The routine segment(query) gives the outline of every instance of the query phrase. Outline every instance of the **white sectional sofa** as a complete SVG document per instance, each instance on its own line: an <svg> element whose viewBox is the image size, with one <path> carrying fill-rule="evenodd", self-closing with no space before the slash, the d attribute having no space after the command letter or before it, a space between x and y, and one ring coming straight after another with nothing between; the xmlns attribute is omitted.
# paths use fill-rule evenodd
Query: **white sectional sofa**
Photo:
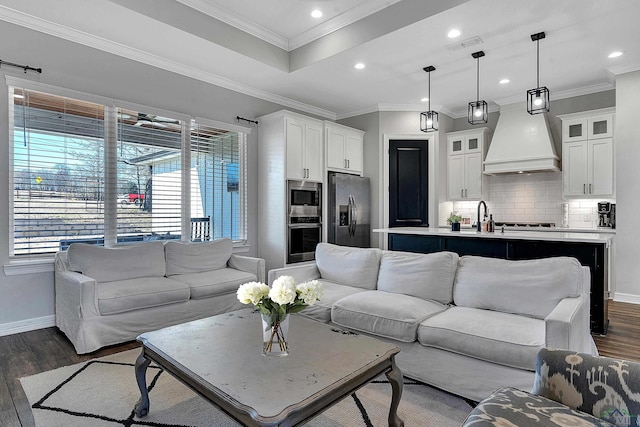
<svg viewBox="0 0 640 427"><path fill-rule="evenodd" d="M345 247L322 243L316 248L316 262L269 271L269 283L283 275L291 275L299 281L318 279L324 285L323 299L302 311L302 315L394 342L402 349L395 359L405 375L475 401L481 400L500 387L510 386L528 390L534 382L536 353L543 347L572 350L592 354L598 354L589 330L589 270L573 258L559 257L526 261L514 261L472 256L461 257L451 252L420 254Z"/></svg>
<svg viewBox="0 0 640 427"><path fill-rule="evenodd" d="M68 337L79 354L91 352L102 347L135 339L141 333L197 319L243 308L236 296L238 285L251 281L265 281L265 265L263 259L236 255L232 253L233 248L231 239L221 239L216 241L197 243L184 243L176 241L154 241L113 248L108 248L87 244L72 244L67 251L57 253L55 260L55 300L56 324Z"/></svg>

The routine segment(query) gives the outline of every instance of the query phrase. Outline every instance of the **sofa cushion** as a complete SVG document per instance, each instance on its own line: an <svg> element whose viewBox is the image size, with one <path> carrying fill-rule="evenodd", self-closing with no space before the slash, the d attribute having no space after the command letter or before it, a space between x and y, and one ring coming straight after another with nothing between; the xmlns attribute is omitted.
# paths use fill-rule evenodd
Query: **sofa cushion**
<svg viewBox="0 0 640 427"><path fill-rule="evenodd" d="M579 297L582 285L582 267L575 258L565 257L558 257L534 260L515 261L472 256L464 256L460 258L454 285L454 303L459 306L478 308L525 315L543 319L554 309L561 300L567 297Z"/></svg>
<svg viewBox="0 0 640 427"><path fill-rule="evenodd" d="M325 243L319 243L316 248L315 259L316 257L316 264L322 278L337 283L367 289L376 289L380 261L381 251L375 248L360 248L346 247Z"/></svg>
<svg viewBox="0 0 640 427"><path fill-rule="evenodd" d="M74 243L69 246L67 257L70 269L88 276L99 282L106 282L148 277L161 277L165 275L165 262L163 242L153 241L111 248L82 243Z"/></svg>
<svg viewBox="0 0 640 427"><path fill-rule="evenodd" d="M545 324L543 320L506 313L463 307L452 307L447 310L423 321L418 328L418 341L423 345L450 351L483 360L512 367L534 371L537 351L545 344Z"/></svg>
<svg viewBox="0 0 640 427"><path fill-rule="evenodd" d="M225 238L208 242L186 243L175 241L169 241L165 243L166 265L167 276L179 274L185 274L216 270L226 267L228 261L232 253L233 245L231 239Z"/></svg>
<svg viewBox="0 0 640 427"><path fill-rule="evenodd" d="M323 289L323 294L322 298L314 303L314 304L303 309L300 314L318 321L325 322L325 323L331 321L331 309L335 302L347 296L364 292L364 289L342 285L322 279L318 279Z"/></svg>
<svg viewBox="0 0 640 427"><path fill-rule="evenodd" d="M425 319L447 309L447 306L431 301L424 300L407 295L391 293L377 290L363 292L340 299L334 305L331 312L331 321L337 324L352 329L404 342L412 342L416 340L418 325Z"/></svg>
<svg viewBox="0 0 640 427"><path fill-rule="evenodd" d="M96 290L98 309L101 315L108 315L176 303L188 301L190 297L189 287L183 283L163 277L145 277L140 278L108 282L98 284Z"/></svg>
<svg viewBox="0 0 640 427"><path fill-rule="evenodd" d="M455 252L440 252L429 254L421 254L391 251L383 251L381 259L377 285L378 290L409 295L424 299L433 300L445 304L451 303L453 299L453 283L459 257Z"/></svg>
<svg viewBox="0 0 640 427"><path fill-rule="evenodd" d="M240 285L252 281L257 281L257 277L253 274L229 268L221 268L213 272L209 271L189 274L172 275L171 279L186 283L190 288L192 299L196 299L205 298L230 293L235 293Z"/></svg>

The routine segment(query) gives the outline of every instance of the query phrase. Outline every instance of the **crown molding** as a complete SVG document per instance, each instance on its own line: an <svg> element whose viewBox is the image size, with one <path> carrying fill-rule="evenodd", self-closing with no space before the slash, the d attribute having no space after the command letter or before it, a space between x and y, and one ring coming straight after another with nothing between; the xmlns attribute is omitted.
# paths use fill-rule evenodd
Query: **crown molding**
<svg viewBox="0 0 640 427"><path fill-rule="evenodd" d="M636 64L631 64L624 66L615 66L607 68L606 70L615 76L618 75L636 71L640 71L640 63L634 63Z"/></svg>
<svg viewBox="0 0 640 427"><path fill-rule="evenodd" d="M599 84L578 88L555 92L551 90L552 100L564 99L579 96L591 94L615 89L615 85L612 83L603 83ZM526 94L523 90L522 95L518 95L497 99L494 102L499 105L507 105L526 100Z"/></svg>
<svg viewBox="0 0 640 427"><path fill-rule="evenodd" d="M137 49L80 31L27 14L0 5L0 19L17 25L83 45L123 57L165 70L212 84L233 91L326 118L335 120L336 116L334 112L307 104L244 84L192 67Z"/></svg>
<svg viewBox="0 0 640 427"><path fill-rule="evenodd" d="M366 1L355 7L333 18L327 20L289 39L268 29L228 10L215 5L205 0L176 0L179 2L200 12L226 23L287 51L293 50L329 34L400 1L401 0L384 0Z"/></svg>
<svg viewBox="0 0 640 427"><path fill-rule="evenodd" d="M426 106L423 104L391 104L382 103L378 104L372 105L359 109L337 114L336 119L337 120L358 116L375 112L412 112L419 113L426 110ZM445 106L441 105L434 105L432 109L440 113L445 114L451 117L452 111Z"/></svg>
<svg viewBox="0 0 640 427"><path fill-rule="evenodd" d="M463 108L458 108L450 110L450 114L448 114L451 118L456 119L463 118L468 116L468 106ZM492 103L491 102L488 106L488 112L490 113L499 112L500 110L500 106L496 104Z"/></svg>
<svg viewBox="0 0 640 427"><path fill-rule="evenodd" d="M232 26L240 30L259 38L284 50L290 51L289 40L285 37L253 22L248 21L242 17L228 10L215 5L211 2L203 0L176 0L179 2L198 11Z"/></svg>
<svg viewBox="0 0 640 427"><path fill-rule="evenodd" d="M374 1L370 0L363 2L359 5L335 17L325 21L297 35L290 38L288 42L289 50L294 50L300 47L325 36L331 33L347 26L363 18L378 12L402 0L378 0Z"/></svg>

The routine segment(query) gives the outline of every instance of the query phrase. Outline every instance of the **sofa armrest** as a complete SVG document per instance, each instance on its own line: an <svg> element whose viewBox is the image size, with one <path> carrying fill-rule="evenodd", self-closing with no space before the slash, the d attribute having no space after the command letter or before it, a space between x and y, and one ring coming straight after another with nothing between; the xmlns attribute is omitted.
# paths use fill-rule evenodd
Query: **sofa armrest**
<svg viewBox="0 0 640 427"><path fill-rule="evenodd" d="M584 299L581 297L571 297L563 299L549 315L545 319L545 347L570 350L584 352L590 352L590 348L586 346L589 333L589 325L585 325L585 319L584 312L585 308Z"/></svg>
<svg viewBox="0 0 640 427"><path fill-rule="evenodd" d="M228 267L238 270L250 273L255 274L258 282L264 282L266 277L265 270L265 260L261 258L257 258L253 257L243 256L232 254L228 262Z"/></svg>
<svg viewBox="0 0 640 427"><path fill-rule="evenodd" d="M56 310L57 312L60 305L65 306L69 312L76 313L78 317L86 317L100 316L97 305L97 297L96 292L97 282L92 278L77 272L69 271L55 271L55 290Z"/></svg>
<svg viewBox="0 0 640 427"><path fill-rule="evenodd" d="M306 264L270 270L268 274L268 284L271 285L278 278L282 276L292 276L298 284L309 280L320 279L320 273L315 263L311 264Z"/></svg>

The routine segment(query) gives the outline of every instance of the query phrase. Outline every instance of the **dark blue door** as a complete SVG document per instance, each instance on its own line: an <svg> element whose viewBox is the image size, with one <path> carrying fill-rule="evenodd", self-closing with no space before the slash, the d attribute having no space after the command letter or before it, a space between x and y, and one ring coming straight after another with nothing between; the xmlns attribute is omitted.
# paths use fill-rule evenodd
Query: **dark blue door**
<svg viewBox="0 0 640 427"><path fill-rule="evenodd" d="M428 227L428 140L389 140L389 227Z"/></svg>

